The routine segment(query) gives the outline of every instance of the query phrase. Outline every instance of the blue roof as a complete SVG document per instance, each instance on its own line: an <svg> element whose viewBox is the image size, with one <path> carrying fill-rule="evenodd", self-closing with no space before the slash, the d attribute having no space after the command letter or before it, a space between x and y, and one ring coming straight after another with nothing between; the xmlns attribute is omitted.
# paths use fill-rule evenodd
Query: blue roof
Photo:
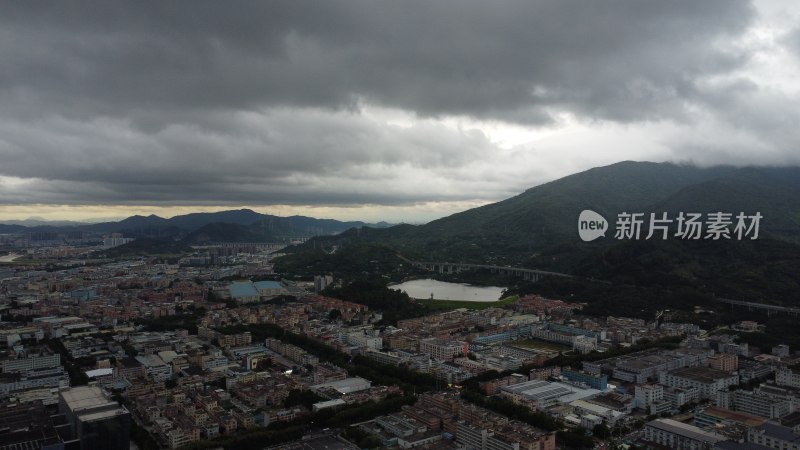
<svg viewBox="0 0 800 450"><path fill-rule="evenodd" d="M93 289L89 290L75 290L68 293L71 298L77 298L85 300L89 300L94 299L98 297L97 292Z"/></svg>
<svg viewBox="0 0 800 450"><path fill-rule="evenodd" d="M800 435L793 432L792 428L787 427L776 423L771 422L767 422L758 427L763 430L764 430L766 435L773 438L789 442L795 442L800 441Z"/></svg>
<svg viewBox="0 0 800 450"><path fill-rule="evenodd" d="M258 296L259 294L253 284L249 282L236 282L229 285L229 290L232 298L235 298L251 296Z"/></svg>
<svg viewBox="0 0 800 450"><path fill-rule="evenodd" d="M259 281L254 283L256 289L260 290L263 289L282 289L283 287L281 283L276 281Z"/></svg>

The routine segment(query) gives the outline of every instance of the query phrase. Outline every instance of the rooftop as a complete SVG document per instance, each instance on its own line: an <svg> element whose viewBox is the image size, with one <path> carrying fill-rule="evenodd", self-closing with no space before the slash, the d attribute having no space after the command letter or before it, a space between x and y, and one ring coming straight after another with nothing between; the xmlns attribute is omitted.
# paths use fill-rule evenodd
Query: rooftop
<svg viewBox="0 0 800 450"><path fill-rule="evenodd" d="M723 371L706 367L688 367L684 368L680 368L669 371L671 375L704 383L711 383L719 379L728 378L732 376L730 373Z"/></svg>
<svg viewBox="0 0 800 450"><path fill-rule="evenodd" d="M256 289L260 290L265 289L282 289L283 287L281 283L276 281L272 281L266 280L264 281L260 281L253 283Z"/></svg>
<svg viewBox="0 0 800 450"><path fill-rule="evenodd" d="M503 391L521 395L538 402L539 401L557 398L561 403L567 403L595 395L602 392L595 389L580 388L573 385L563 383L535 380L501 388Z"/></svg>
<svg viewBox="0 0 800 450"><path fill-rule="evenodd" d="M741 443L732 441L723 441L715 444L715 450L767 450L771 448L758 444L745 442Z"/></svg>
<svg viewBox="0 0 800 450"><path fill-rule="evenodd" d="M95 408L110 404L117 404L105 396L100 388L96 386L80 386L61 391L60 394L69 409L73 412L83 410Z"/></svg>
<svg viewBox="0 0 800 450"><path fill-rule="evenodd" d="M772 422L767 422L760 426L757 430L763 431L765 435L783 441L796 443L800 442L800 435L796 434L791 428Z"/></svg>
<svg viewBox="0 0 800 450"><path fill-rule="evenodd" d="M99 368L101 369L96 369L90 370L85 372L88 377L91 378L104 376L108 376L113 374L113 369L109 368Z"/></svg>
<svg viewBox="0 0 800 450"><path fill-rule="evenodd" d="M167 364L157 355L143 355L139 356L136 356L135 359L147 367L153 367L164 366Z"/></svg>
<svg viewBox="0 0 800 450"><path fill-rule="evenodd" d="M310 387L314 389L331 388L343 394L363 390L365 385L368 389L372 382L359 377L353 377L341 380L333 381L326 383L318 384Z"/></svg>
<svg viewBox="0 0 800 450"><path fill-rule="evenodd" d="M232 298L259 296L258 290L256 288L251 282L233 282L229 287L230 294Z"/></svg>
<svg viewBox="0 0 800 450"><path fill-rule="evenodd" d="M760 426L768 420L748 413L737 411L733 411L728 409L712 406L707 408L700 413L709 416L716 418L733 421L744 424L750 427Z"/></svg>
<svg viewBox="0 0 800 450"><path fill-rule="evenodd" d="M716 442L725 441L727 438L717 434L703 431L697 427L673 420L669 419L658 419L648 422L646 426L655 428L687 438L698 441L710 444L715 444Z"/></svg>

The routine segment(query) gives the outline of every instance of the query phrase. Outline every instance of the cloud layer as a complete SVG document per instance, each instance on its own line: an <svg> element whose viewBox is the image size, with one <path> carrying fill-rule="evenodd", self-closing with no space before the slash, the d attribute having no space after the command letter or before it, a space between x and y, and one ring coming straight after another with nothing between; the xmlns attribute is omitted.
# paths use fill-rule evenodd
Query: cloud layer
<svg viewBox="0 0 800 450"><path fill-rule="evenodd" d="M791 28L791 3L758 10L746 1L608 2L547 1L451 2L423 0L398 2L345 1L315 2L106 2L12 3L0 17L0 200L3 204L304 205L411 205L424 202L489 201L504 198L542 181L620 159L691 160L704 164L737 163L797 164L797 86L792 85L800 54L800 31Z"/></svg>

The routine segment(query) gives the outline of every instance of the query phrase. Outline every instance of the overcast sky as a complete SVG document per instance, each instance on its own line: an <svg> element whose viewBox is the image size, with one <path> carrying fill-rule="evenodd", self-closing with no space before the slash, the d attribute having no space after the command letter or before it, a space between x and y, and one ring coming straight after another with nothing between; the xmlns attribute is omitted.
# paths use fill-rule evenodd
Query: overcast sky
<svg viewBox="0 0 800 450"><path fill-rule="evenodd" d="M79 219L155 213L161 215L247 206L261 212L350 219L422 222L514 195L528 188L588 168L626 160L690 162L698 164L800 165L800 6L796 2L719 0L539 1L437 0L286 2L111 2L5 2L0 17L0 219L38 217Z"/></svg>

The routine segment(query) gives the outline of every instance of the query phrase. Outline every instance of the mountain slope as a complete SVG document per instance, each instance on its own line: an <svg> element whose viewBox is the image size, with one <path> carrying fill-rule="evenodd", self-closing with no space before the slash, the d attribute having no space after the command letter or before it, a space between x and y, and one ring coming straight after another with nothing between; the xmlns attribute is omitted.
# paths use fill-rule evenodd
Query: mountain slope
<svg viewBox="0 0 800 450"><path fill-rule="evenodd" d="M726 167L704 168L666 164L624 162L591 170L535 187L507 200L466 211L419 226L403 225L385 229L356 229L331 237L318 237L294 250L297 254L278 261L278 266L300 271L308 258L298 256L304 253L319 259L321 251L356 252L364 245L382 245L412 259L521 266L638 283L668 279L682 283L704 283L703 279L712 278L721 282L725 264L742 261L733 274L743 280L767 280L771 275L755 266L772 257L781 262L771 266L772 273L796 262L792 246L785 243L788 254L782 254L780 242L800 242L800 168L740 168ZM675 219L678 212L699 212L762 213L760 239L752 242L729 240L715 244L701 241L681 242L673 236L665 242L645 241L647 223L643 228L642 241L621 241L614 238L616 215L622 212L663 212ZM605 237L586 244L577 235L577 217L583 209L592 209L607 218L610 228ZM641 273L653 264L664 266L650 281ZM704 268L701 263L705 260L713 262ZM788 272L780 277L792 277Z"/></svg>
<svg viewBox="0 0 800 450"><path fill-rule="evenodd" d="M210 223L188 234L182 241L183 242L192 245L200 245L223 242L268 242L270 237L253 231L250 227L233 223Z"/></svg>
<svg viewBox="0 0 800 450"><path fill-rule="evenodd" d="M258 214L259 219L253 223L244 224L217 222L209 223L190 233L184 238L184 242L192 244L202 244L218 242L287 242L294 238L318 235L329 235L342 232L350 228L366 226L363 222L343 222L327 219L318 219L302 216L280 217Z"/></svg>
<svg viewBox="0 0 800 450"><path fill-rule="evenodd" d="M724 167L708 169L676 165L626 161L609 166L593 169L532 188L519 195L503 201L449 216L420 227L415 234L424 239L433 236L445 241L451 253L462 251L474 257L481 253L503 251L496 256L502 261L509 261L508 255L532 254L554 244L575 242L577 218L581 210L592 209L608 217L615 216L618 212L643 210L655 201L669 196L690 185L732 172L734 168ZM446 252L435 252L442 256L448 256Z"/></svg>
<svg viewBox="0 0 800 450"><path fill-rule="evenodd" d="M707 213L719 211L732 213L734 216L741 211L749 215L757 212L762 214L762 230L779 238L800 242L800 177L800 168L750 168L741 169L727 175L705 182L686 187L653 207L652 211L668 211L672 217L679 212L694 212Z"/></svg>
<svg viewBox="0 0 800 450"><path fill-rule="evenodd" d="M412 259L482 262L502 264L524 264L533 256L565 245L571 251L583 248L593 248L603 243L582 244L577 238L577 218L581 210L592 209L610 219L623 211L647 211L650 205L664 200L690 186L733 173L738 169L730 167L719 167L707 169L663 163L635 162L628 161L593 169L532 188L512 198L459 213L419 226L397 226L382 230L365 230L357 236L351 231L336 238L319 238L321 242L337 241L339 247L349 242L377 242L390 246Z"/></svg>
<svg viewBox="0 0 800 450"><path fill-rule="evenodd" d="M176 216L166 220L166 224L182 229L192 231L212 223L223 223L243 225L249 225L264 218L264 215L248 209L243 209L239 210L232 210L209 213L193 213Z"/></svg>

